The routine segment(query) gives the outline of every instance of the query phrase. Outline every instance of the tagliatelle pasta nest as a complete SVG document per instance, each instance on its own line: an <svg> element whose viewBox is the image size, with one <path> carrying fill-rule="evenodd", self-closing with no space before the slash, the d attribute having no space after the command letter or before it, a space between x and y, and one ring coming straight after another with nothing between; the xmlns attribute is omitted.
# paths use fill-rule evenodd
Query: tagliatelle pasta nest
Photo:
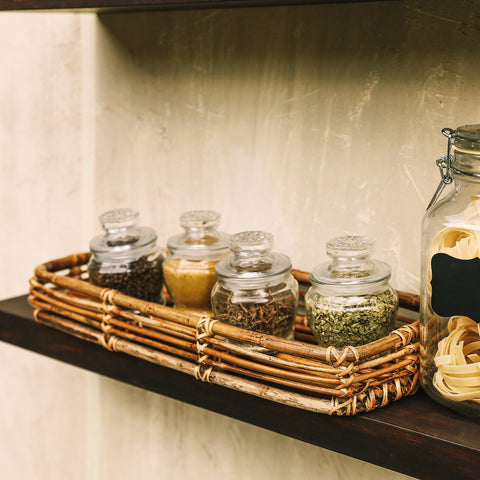
<svg viewBox="0 0 480 480"><path fill-rule="evenodd" d="M480 257L480 230L473 230L465 228L446 228L440 232L434 239L432 245L432 256L436 253L444 253L456 258L465 260Z"/></svg>
<svg viewBox="0 0 480 480"><path fill-rule="evenodd" d="M437 253L444 253L459 259L470 259L480 257L480 197L476 196L472 196L469 204L465 210L459 215L449 217L447 227L439 232L432 241L431 250L431 257Z"/></svg>
<svg viewBox="0 0 480 480"><path fill-rule="evenodd" d="M480 325L468 317L457 316L449 318L448 327L449 335L441 340L438 344L438 350L434 358L437 369L433 379L433 384L444 397L454 401L472 400L480 403Z"/></svg>
<svg viewBox="0 0 480 480"><path fill-rule="evenodd" d="M438 350L434 358L437 369L433 379L433 384L444 397L454 401L472 400L480 403L480 325L468 317L460 316L454 316L449 319L448 326L449 334L438 343ZM470 205L458 216L450 217L448 226L437 234L431 243L431 257L437 253L444 253L458 259L468 260L480 257L480 197L472 195Z"/></svg>
<svg viewBox="0 0 480 480"><path fill-rule="evenodd" d="M480 198L473 196L468 206L462 214L449 218L449 224L435 236L432 242L430 252L430 258L439 253L447 254L455 258L463 260L468 260L480 257ZM427 290L431 296L431 270L428 271L428 283Z"/></svg>

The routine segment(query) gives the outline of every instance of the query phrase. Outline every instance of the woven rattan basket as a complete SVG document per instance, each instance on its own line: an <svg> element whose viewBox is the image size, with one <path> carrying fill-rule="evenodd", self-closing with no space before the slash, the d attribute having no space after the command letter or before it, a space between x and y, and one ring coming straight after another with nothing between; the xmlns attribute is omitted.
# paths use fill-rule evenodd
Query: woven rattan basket
<svg viewBox="0 0 480 480"><path fill-rule="evenodd" d="M37 267L31 280L29 302L33 306L36 321L89 341L102 345L109 350L121 352L191 375L200 380L258 396L276 402L316 412L340 415L352 415L373 410L415 392L418 386L418 320L400 316L398 328L386 337L366 345L342 349L324 348L317 345L304 316L297 316L295 340L289 340L240 329L209 318L183 312L170 307L148 302L90 284L87 279L86 266L91 254L82 253L51 261ZM418 312L418 296L399 292L401 307ZM240 340L277 352L272 355L257 352L231 343L227 339ZM304 293L308 285L308 273L293 271Z"/></svg>

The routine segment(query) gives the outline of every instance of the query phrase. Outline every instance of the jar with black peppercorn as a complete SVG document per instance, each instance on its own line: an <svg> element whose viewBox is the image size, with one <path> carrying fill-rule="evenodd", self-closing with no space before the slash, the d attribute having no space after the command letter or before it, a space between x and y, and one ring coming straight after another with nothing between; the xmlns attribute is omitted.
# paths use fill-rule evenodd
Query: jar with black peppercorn
<svg viewBox="0 0 480 480"><path fill-rule="evenodd" d="M228 241L229 235L217 230L220 219L220 214L214 211L206 210L195 210L182 213L180 217L180 223L185 231L169 238L167 243L168 255L163 267L165 284L175 308L201 314L211 315L211 306L210 297L211 291L216 281L215 268L216 263L228 254Z"/></svg>
<svg viewBox="0 0 480 480"><path fill-rule="evenodd" d="M383 337L393 330L397 316L399 302L397 293L389 285L391 270L388 264L370 258L374 243L373 239L365 236L348 235L334 238L327 242L327 253L332 261L316 265L310 276L311 285L305 296L305 303L307 318L313 333L319 344L324 347L333 346L339 348L347 346L359 346Z"/></svg>
<svg viewBox="0 0 480 480"><path fill-rule="evenodd" d="M162 293L163 285L163 278L162 265L164 258L163 252L157 245L157 235L153 228L138 226L139 214L137 210L130 208L123 208L109 211L101 215L99 219L105 233L94 237L89 244L92 255L88 265L89 280L96 285L117 290L127 295L147 301L165 303Z"/></svg>
<svg viewBox="0 0 480 480"><path fill-rule="evenodd" d="M291 273L292 266L289 257L283 254L272 252L273 242L273 234L261 231L245 231L232 236L229 245L231 254L216 265L216 273L218 281L212 293L212 305L215 319L234 326L264 334L273 335L293 340L298 296L298 283ZM264 348L243 342L242 345L253 350L267 352Z"/></svg>

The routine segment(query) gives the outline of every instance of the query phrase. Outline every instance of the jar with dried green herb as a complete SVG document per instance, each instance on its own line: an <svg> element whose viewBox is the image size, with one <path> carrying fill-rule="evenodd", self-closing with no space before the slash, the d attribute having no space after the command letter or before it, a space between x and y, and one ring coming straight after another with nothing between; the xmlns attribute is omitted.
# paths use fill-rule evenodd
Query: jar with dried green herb
<svg viewBox="0 0 480 480"><path fill-rule="evenodd" d="M214 318L231 325L241 328L290 339L294 338L295 317L298 300L298 283L291 274L291 261L286 255L272 252L273 242L273 234L260 231L246 231L231 236L229 247L232 253L216 265L217 282L212 292L212 303ZM248 348L265 351L261 348L244 342L242 345Z"/></svg>
<svg viewBox="0 0 480 480"><path fill-rule="evenodd" d="M308 322L316 339L321 346L333 346L339 348L347 346L359 346L383 337L394 329L399 303L397 294L388 283L391 275L391 270L388 264L370 258L374 243L373 239L363 236L344 236L335 238L327 242L327 253L333 261L320 264L314 268L310 276L311 285L305 296L305 305Z"/></svg>
<svg viewBox="0 0 480 480"><path fill-rule="evenodd" d="M228 241L229 235L217 230L220 219L219 213L208 210L195 210L182 213L180 217L180 223L185 231L169 238L167 244L169 253L163 265L164 278L167 290L176 308L189 311L194 313L211 315L211 308L210 295L213 287L216 282L215 267L218 262L228 254Z"/></svg>
<svg viewBox="0 0 480 480"><path fill-rule="evenodd" d="M153 228L138 226L139 214L137 210L129 208L124 208L109 211L101 215L99 219L105 233L94 237L89 244L92 255L88 265L89 281L98 286L114 289L126 294L143 300L164 303L163 293L163 278L162 265L164 258L163 252L157 245L157 235Z"/></svg>

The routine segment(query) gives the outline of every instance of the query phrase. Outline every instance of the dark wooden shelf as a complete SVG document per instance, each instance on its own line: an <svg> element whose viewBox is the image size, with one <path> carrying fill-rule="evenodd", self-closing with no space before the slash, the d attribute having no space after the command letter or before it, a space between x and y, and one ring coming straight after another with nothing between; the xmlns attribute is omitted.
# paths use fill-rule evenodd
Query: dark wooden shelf
<svg viewBox="0 0 480 480"><path fill-rule="evenodd" d="M480 451L480 425L433 402L422 392L370 413L353 417L332 417L289 407L221 387L197 381L193 377L119 353L113 353L99 346L35 323L25 295L0 302L0 340L99 374L276 432L328 449L419 478L435 480L457 478L465 479L479 479ZM8 392L8 384L3 388Z"/></svg>
<svg viewBox="0 0 480 480"><path fill-rule="evenodd" d="M394 0L12 0L0 0L0 11L27 10L51 10L93 12L122 11L140 10L163 9L200 8L225 7L268 6L328 3L361 3L374 1L379 2L396 1Z"/></svg>

